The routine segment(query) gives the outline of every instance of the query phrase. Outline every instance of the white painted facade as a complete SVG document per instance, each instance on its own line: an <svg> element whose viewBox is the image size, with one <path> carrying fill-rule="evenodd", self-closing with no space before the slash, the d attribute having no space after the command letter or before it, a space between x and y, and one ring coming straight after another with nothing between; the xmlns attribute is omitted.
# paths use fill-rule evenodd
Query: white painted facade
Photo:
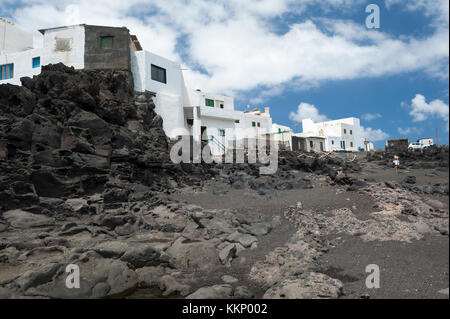
<svg viewBox="0 0 450 319"><path fill-rule="evenodd" d="M28 50L33 48L33 39L32 35L18 28L11 22L0 17L0 55L24 51Z"/></svg>
<svg viewBox="0 0 450 319"><path fill-rule="evenodd" d="M272 125L272 132L271 137L274 141L280 145L284 145L285 149L292 150L292 137L293 133L291 127L281 125L274 123Z"/></svg>
<svg viewBox="0 0 450 319"><path fill-rule="evenodd" d="M364 138L359 119L351 117L353 118L348 118L336 120L317 123L314 123L312 119L304 119L302 122L303 131L300 135L304 137L314 136L325 137L325 151L339 151L343 150L348 151L355 151L365 150Z"/></svg>
<svg viewBox="0 0 450 319"><path fill-rule="evenodd" d="M68 66L72 66L78 69L84 69L84 48L85 42L84 40L85 34L83 25L50 29L43 32L43 48L32 48L33 40L31 35L17 28L6 23L1 23L0 19L0 25L8 25L7 30L7 37L3 37L8 44L10 40L15 45L4 44L0 43L0 47L6 46L9 49L0 55L0 65L14 64L14 74L13 78L9 79L0 80L0 84L10 83L16 85L21 85L20 77L30 77L40 74L41 70L41 65L63 63ZM57 39L64 39L69 43L70 51L65 51L57 50L56 45ZM33 67L33 58L39 58L40 62L38 67ZM17 41L19 37L23 37L24 41ZM30 36L23 36L25 34Z"/></svg>
<svg viewBox="0 0 450 319"><path fill-rule="evenodd" d="M40 32L44 35L41 62L42 65L62 63L68 66L72 66L76 69L84 69L85 37L85 29L84 25L75 25L73 26L63 27L44 30ZM57 43L58 41L65 42L70 46L70 50L62 50Z"/></svg>

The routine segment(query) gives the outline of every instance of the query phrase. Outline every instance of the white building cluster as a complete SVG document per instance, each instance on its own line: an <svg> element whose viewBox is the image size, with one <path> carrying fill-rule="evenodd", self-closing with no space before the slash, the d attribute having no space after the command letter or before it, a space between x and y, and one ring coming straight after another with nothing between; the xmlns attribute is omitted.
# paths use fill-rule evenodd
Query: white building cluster
<svg viewBox="0 0 450 319"><path fill-rule="evenodd" d="M295 135L298 137L302 138L305 144L305 150L310 151L351 151L355 152L364 150L369 151L373 148L373 144L365 139L360 123L358 118L351 117L342 119L316 123L311 119L306 119L302 120L303 132Z"/></svg>
<svg viewBox="0 0 450 319"><path fill-rule="evenodd" d="M136 36L130 35L128 29L85 25L78 25L39 30L43 36L43 48L33 48L33 39L32 35L17 28L9 21L0 19L0 61L1 73L0 84L9 83L21 86L20 78L33 76L41 73L41 65L63 63L76 69L115 68L128 69L132 72L136 91L152 91L155 95L155 110L163 119L163 127L169 138L176 138L183 135L189 135L198 141L202 140L210 143L213 155L223 154L227 149L247 144L250 139L266 139L274 133L275 139L290 147L290 137L292 133L290 128L273 125L268 107L243 112L235 110L233 97L214 94L191 88L186 84L180 64L174 62L150 52L143 50ZM272 126L276 131L272 132Z"/></svg>
<svg viewBox="0 0 450 319"><path fill-rule="evenodd" d="M349 151L370 150L374 145L364 139L359 119L351 118L315 123L310 118L302 121L303 133L293 134L291 128L273 123L269 107L250 109L249 105L246 111L237 111L232 97L205 92L187 85L180 64L150 52L143 50L136 36L130 34L128 29L124 27L119 28L87 25L83 24L39 30L43 36L43 48L34 48L32 35L21 30L5 19L0 19L0 84L9 83L21 86L20 77L31 77L41 72L41 65L63 63L76 69L125 69L132 72L136 91L140 92L149 91L154 93L155 110L163 119L163 127L167 136L174 139L187 134L197 141L206 141L210 146L213 155L220 155L231 149L248 147L256 144L257 140L274 141L287 150L300 149L307 151Z"/></svg>

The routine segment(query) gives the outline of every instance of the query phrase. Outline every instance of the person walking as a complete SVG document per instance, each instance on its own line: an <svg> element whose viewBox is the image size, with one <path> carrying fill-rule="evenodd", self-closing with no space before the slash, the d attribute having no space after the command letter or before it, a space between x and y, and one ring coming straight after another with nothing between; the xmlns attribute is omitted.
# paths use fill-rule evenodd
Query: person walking
<svg viewBox="0 0 450 319"><path fill-rule="evenodd" d="M395 166L395 170L398 175L398 172L400 163L398 154L396 154L395 153L393 162Z"/></svg>

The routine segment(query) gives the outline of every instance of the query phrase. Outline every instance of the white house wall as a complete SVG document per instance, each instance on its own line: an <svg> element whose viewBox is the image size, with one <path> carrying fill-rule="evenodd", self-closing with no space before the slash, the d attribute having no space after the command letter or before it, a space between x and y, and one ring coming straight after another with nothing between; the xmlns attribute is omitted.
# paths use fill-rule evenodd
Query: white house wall
<svg viewBox="0 0 450 319"><path fill-rule="evenodd" d="M242 112L242 116L238 124L236 124L236 128L238 129L236 138L239 140L247 138L263 138L263 134L270 133L272 130L272 120L270 116L251 114L253 113L246 113ZM253 127L252 122L260 123L260 127Z"/></svg>
<svg viewBox="0 0 450 319"><path fill-rule="evenodd" d="M306 119L302 121L303 133L304 136L321 136L326 137L326 151L333 151L342 150L341 142L345 142L345 150L352 151L358 151L360 148L364 150L364 139L359 120L358 118L347 118L338 120L316 123L315 123L310 119ZM351 130L352 134L349 134ZM331 142L334 141L334 144Z"/></svg>
<svg viewBox="0 0 450 319"><path fill-rule="evenodd" d="M206 133L209 137L213 137L217 140L223 145L224 145L226 149L233 145L233 141L235 138L235 125L234 121L217 119L215 118L202 117L201 125L206 127ZM212 155L220 155L224 152L219 146L214 143L210 144ZM219 131L221 129L225 130L225 136L220 136Z"/></svg>
<svg viewBox="0 0 450 319"><path fill-rule="evenodd" d="M68 66L72 66L76 69L84 69L85 31L84 26L80 25L78 26L74 26L62 28L46 30L44 36L43 53L41 59L41 64L44 65L50 64L63 63ZM65 51L63 52L55 50L56 44L56 38L61 38L70 39L70 51Z"/></svg>
<svg viewBox="0 0 450 319"><path fill-rule="evenodd" d="M150 91L156 93L155 104L155 112L163 118L163 129L170 138L174 138L179 135L185 135L187 131L185 121L183 107L183 83L180 65L169 60L147 51L132 52L131 65L136 91ZM162 83L151 79L151 64L166 69L166 83Z"/></svg>
<svg viewBox="0 0 450 319"><path fill-rule="evenodd" d="M19 52L33 48L33 36L26 32L5 21L0 20L0 55Z"/></svg>
<svg viewBox="0 0 450 319"><path fill-rule="evenodd" d="M20 78L23 77L31 77L34 75L38 75L41 71L41 67L35 68L32 67L32 59L36 57L40 57L43 49L34 49L21 52L8 54L0 56L0 65L9 64L14 63L14 71L13 78L4 80L0 80L0 84L4 84L8 83L16 85L21 85Z"/></svg>

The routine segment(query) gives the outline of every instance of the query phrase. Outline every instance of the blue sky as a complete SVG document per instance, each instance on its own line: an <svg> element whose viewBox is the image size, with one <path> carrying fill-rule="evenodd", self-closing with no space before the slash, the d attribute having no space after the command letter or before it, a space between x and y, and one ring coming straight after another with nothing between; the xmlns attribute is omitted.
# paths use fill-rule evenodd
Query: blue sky
<svg viewBox="0 0 450 319"><path fill-rule="evenodd" d="M30 32L41 28L80 23L120 26L127 26L139 39L144 48L181 63L185 70L185 77L191 87L235 96L236 109L244 110L249 105L253 107L270 106L274 122L292 127L296 131L301 131L301 118L310 117L316 120L333 119L352 116L359 117L367 135L378 147L383 147L386 138L408 137L413 140L423 136L435 137L435 129L439 129L439 142L448 144L449 64L449 17L448 0L386 0L382 1L346 0L234 0L198 1L176 0L131 0L127 1L87 0L2 0L0 15L12 20L20 27ZM380 7L380 29L366 29L366 6L372 3ZM41 35L34 31L36 47L40 45Z"/></svg>

